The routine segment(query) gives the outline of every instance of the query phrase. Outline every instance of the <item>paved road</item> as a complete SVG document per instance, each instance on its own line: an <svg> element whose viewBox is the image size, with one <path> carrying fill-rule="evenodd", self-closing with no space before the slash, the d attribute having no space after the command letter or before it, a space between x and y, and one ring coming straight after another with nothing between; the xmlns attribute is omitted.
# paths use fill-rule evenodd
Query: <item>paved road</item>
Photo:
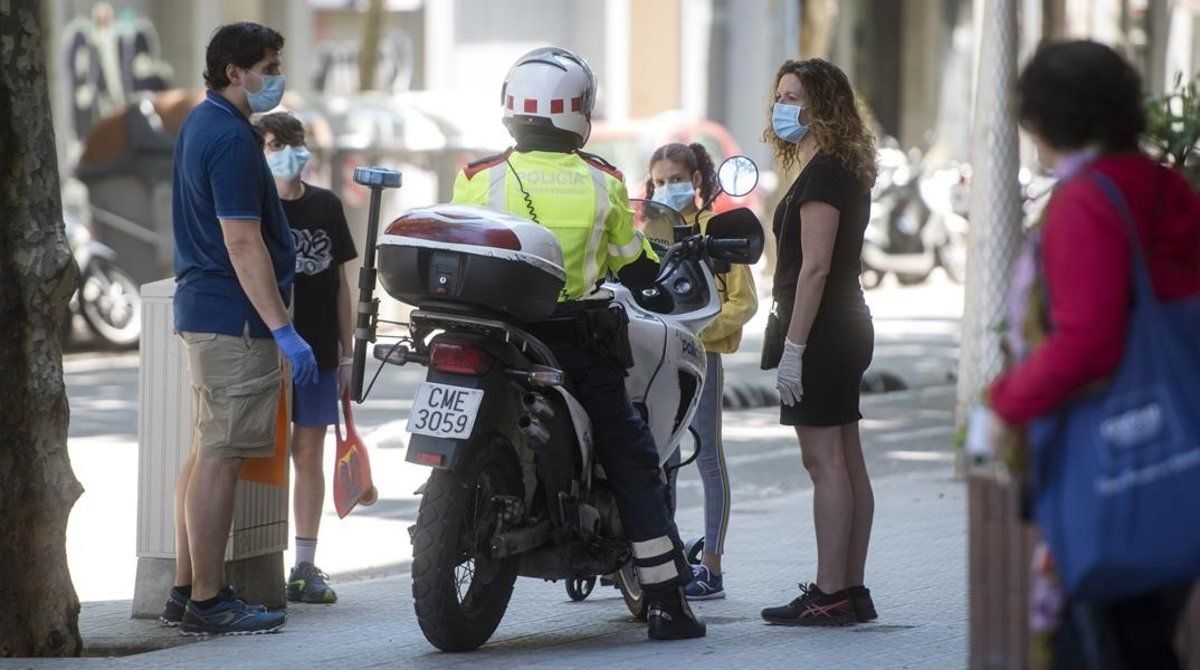
<svg viewBox="0 0 1200 670"><path fill-rule="evenodd" d="M873 370L898 373L910 387L920 388L947 384L957 371L959 328L963 296L961 288L936 276L930 283L910 288L888 284L866 294L874 317L877 338ZM72 412L69 438L108 438L114 441L137 441L137 352L76 349L65 356L66 379ZM422 369L388 367L382 374L367 403L356 408L356 421L365 432L406 417L415 387L423 375ZM757 317L746 327L742 352L724 357L729 382L773 383L773 379L758 369L761 338L769 298L764 300Z"/></svg>
<svg viewBox="0 0 1200 670"><path fill-rule="evenodd" d="M132 596L135 561L137 358L135 353L82 353L67 356L67 385L72 408L70 443L73 465L87 491L74 511L68 533L69 560L78 591L84 600L123 599ZM919 287L889 287L867 293L876 319L877 339L875 369L897 372L908 381L913 391L864 397L862 426L870 471L876 476L927 471L947 472L953 457L947 447L952 431L953 387L945 383L957 366L957 310L961 304L961 289L942 281ZM330 573L344 579L404 572L411 550L405 530L414 520L419 500L413 493L429 472L404 461L404 421L423 368L386 368L368 402L356 409L356 419L374 452L371 460L382 499L340 521L328 501L317 562ZM802 470L793 432L777 423L776 409L726 412L725 441L735 500L767 499L808 489L810 485ZM743 352L727 358L728 382L772 383L771 376L758 370L758 339L764 316L749 326ZM685 536L701 532L700 520L688 523L687 512L702 505L702 489L694 468L687 468L680 476L681 531ZM374 538L370 551L362 551L362 537Z"/></svg>

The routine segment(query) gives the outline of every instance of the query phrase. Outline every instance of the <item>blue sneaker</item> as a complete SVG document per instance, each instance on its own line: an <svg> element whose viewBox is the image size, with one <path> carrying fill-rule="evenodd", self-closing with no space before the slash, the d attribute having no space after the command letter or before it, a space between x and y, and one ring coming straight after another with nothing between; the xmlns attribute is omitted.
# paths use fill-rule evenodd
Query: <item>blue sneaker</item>
<svg viewBox="0 0 1200 670"><path fill-rule="evenodd" d="M693 575L691 581L685 586L684 591L685 596L688 600L695 601L721 599L725 598L725 592L723 588L723 580L721 575L714 575L704 564L695 564L691 566Z"/></svg>
<svg viewBox="0 0 1200 670"><path fill-rule="evenodd" d="M276 632L283 628L286 623L286 611L275 612L267 611L263 606L247 602L239 597L229 588L223 588L218 592L219 602L208 609L200 609L194 601L189 601L180 626L180 631L182 635L204 637L211 636L264 634Z"/></svg>
<svg viewBox="0 0 1200 670"><path fill-rule="evenodd" d="M185 612L188 600L185 596L176 589L172 588L169 593L169 597L159 618L160 623L169 627L179 627Z"/></svg>

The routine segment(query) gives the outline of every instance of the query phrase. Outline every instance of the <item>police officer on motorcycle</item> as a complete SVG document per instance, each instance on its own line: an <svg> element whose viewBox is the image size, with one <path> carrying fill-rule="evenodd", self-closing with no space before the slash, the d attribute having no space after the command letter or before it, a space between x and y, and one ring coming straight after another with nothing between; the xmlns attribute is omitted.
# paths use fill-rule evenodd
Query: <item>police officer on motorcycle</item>
<svg viewBox="0 0 1200 670"><path fill-rule="evenodd" d="M500 91L505 123L517 146L470 164L455 179L453 202L480 205L530 218L554 233L562 249L567 280L553 319L530 327L547 343L574 384L576 394L592 420L597 456L613 488L622 524L631 543L635 567L648 604L650 639L681 639L705 636L706 625L690 611L681 589L691 574L669 509L652 433L629 399L624 383L625 370L632 365L624 314L599 287L610 273L635 290L653 285L659 262L645 237L633 225L633 216L621 173L602 158L580 151L589 138L597 80L585 60L568 50L550 47L527 52L511 68Z"/></svg>

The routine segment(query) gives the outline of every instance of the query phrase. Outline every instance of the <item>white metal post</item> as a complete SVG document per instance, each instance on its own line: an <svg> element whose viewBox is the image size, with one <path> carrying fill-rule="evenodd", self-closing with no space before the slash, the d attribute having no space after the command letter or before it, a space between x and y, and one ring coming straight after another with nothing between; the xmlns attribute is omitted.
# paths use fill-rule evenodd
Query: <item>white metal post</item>
<svg viewBox="0 0 1200 670"><path fill-rule="evenodd" d="M193 416L191 380L173 323L174 279L167 279L142 286L142 334L140 342L138 507L137 514L137 569L132 612L135 618L154 618L160 613L175 575L175 549L174 497L177 477L191 448ZM285 580L283 553L288 547L289 488L239 480L236 493L234 517L226 550L226 575L231 583L246 587L246 598L273 607L284 606L282 585Z"/></svg>
<svg viewBox="0 0 1200 670"><path fill-rule="evenodd" d="M1012 102L1016 75L1017 31L1017 0L983 0L983 16L980 24L972 147L973 173L968 264L957 399L958 421L962 426L967 407L978 399L982 389L1001 371L1002 359L996 329L1003 321L1008 271L1020 243L1022 214L1018 178L1019 161L1018 132Z"/></svg>

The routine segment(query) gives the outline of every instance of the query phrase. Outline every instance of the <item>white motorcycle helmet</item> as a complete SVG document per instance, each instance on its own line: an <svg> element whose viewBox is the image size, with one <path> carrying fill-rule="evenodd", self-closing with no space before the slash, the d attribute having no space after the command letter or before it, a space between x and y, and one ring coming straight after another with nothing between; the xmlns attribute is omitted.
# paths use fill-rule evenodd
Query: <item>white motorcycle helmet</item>
<svg viewBox="0 0 1200 670"><path fill-rule="evenodd" d="M593 71L584 59L568 50L556 47L544 47L525 53L512 67L505 78L501 93L501 103L504 109L504 123L513 137L519 141L518 135L525 131L544 132L552 129L570 134L579 148L586 144L590 134L592 114L597 84Z"/></svg>

